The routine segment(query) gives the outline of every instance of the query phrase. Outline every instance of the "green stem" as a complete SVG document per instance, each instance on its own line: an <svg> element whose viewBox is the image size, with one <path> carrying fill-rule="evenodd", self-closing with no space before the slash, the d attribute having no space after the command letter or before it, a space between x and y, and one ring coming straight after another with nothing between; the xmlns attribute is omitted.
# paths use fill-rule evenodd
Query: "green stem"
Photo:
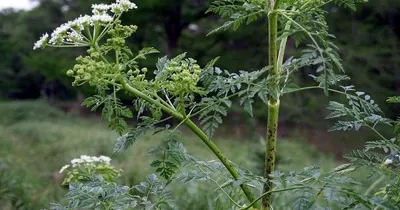
<svg viewBox="0 0 400 210"><path fill-rule="evenodd" d="M369 128L376 134L381 138L383 138L380 140L384 140L388 141L389 140L385 137L378 131L373 127L367 124L365 126Z"/></svg>
<svg viewBox="0 0 400 210"><path fill-rule="evenodd" d="M272 68L269 73L269 77L270 77L276 80L272 85L272 89L273 93L269 96L268 105L268 113L267 134L265 154L264 176L268 181L264 184L264 188L263 192L269 192L273 189L273 184L270 179L269 175L273 172L275 166L276 152L276 147L278 126L279 110L280 105L279 98L279 81L280 69L278 68L277 49L278 20L278 14L276 11L272 11L268 16L269 34L269 64ZM268 210L271 209L271 193L267 193L262 199L262 209ZM276 8L278 2L276 2L274 8Z"/></svg>
<svg viewBox="0 0 400 210"><path fill-rule="evenodd" d="M90 30L89 27L86 26L85 29L86 32L88 37L89 37L89 40L93 42L90 44L94 43L94 41Z"/></svg>
<svg viewBox="0 0 400 210"><path fill-rule="evenodd" d="M274 6L273 9L276 10L277 10L280 2L280 0L275 0Z"/></svg>
<svg viewBox="0 0 400 210"><path fill-rule="evenodd" d="M215 183L218 187L217 189L221 190L225 195L235 206L240 208L242 206L238 204L224 189L224 187L219 184L218 181L219 180L212 179L214 178L210 177L210 180ZM206 175L208 174L200 167L196 167L200 170Z"/></svg>
<svg viewBox="0 0 400 210"><path fill-rule="evenodd" d="M298 92L306 90L317 89L325 90L323 89L325 88L318 86L307 86L309 87L304 87L296 89L295 89L288 91L284 92L283 94ZM329 87L328 91L337 93L341 94L345 94L344 92L333 89L330 89Z"/></svg>
<svg viewBox="0 0 400 210"><path fill-rule="evenodd" d="M279 52L277 60L277 68L280 72L282 70L281 68L282 66L285 52L288 38L287 34L285 37L284 35L280 43ZM290 30L291 26L291 22L289 21L285 24L284 33L289 30ZM293 7L291 11L293 12L295 11L295 7Z"/></svg>
<svg viewBox="0 0 400 210"><path fill-rule="evenodd" d="M218 158L228 170L235 180L239 179L240 175L234 167L218 148L207 136L201 129L199 129L195 123L189 119L185 120L185 125L195 133L199 138L203 140L203 141L209 148ZM251 192L247 186L243 184L240 185L240 186L242 190L249 202L253 202L254 198L251 193Z"/></svg>
<svg viewBox="0 0 400 210"><path fill-rule="evenodd" d="M149 96L145 94L133 87L128 84L127 84L125 80L121 80L121 83L124 89L130 92L136 96L141 98L150 103L154 104L159 107L165 112L170 115L181 121L182 120L185 118L179 113L166 106L159 101L155 100Z"/></svg>
<svg viewBox="0 0 400 210"><path fill-rule="evenodd" d="M264 192L268 192L273 188L273 184L270 179L269 175L273 172L275 166L276 156L276 152L277 132L278 128L279 108L279 101L273 104L269 101L268 108L268 115L267 134L265 154L264 176L268 181L264 185ZM271 208L271 195L269 194L263 198L262 202L263 208L267 210Z"/></svg>
<svg viewBox="0 0 400 210"><path fill-rule="evenodd" d="M240 176L238 172L235 168L225 156L219 149L208 137L193 121L189 119L185 119L183 115L158 101L157 101L133 87L127 84L125 80L121 80L121 83L124 89L130 92L136 96L141 98L145 100L150 103L154 104L159 107L165 112L172 116L180 121L184 121L184 124L198 136L218 158L230 173L235 180L239 179ZM242 190L249 202L253 202L254 198L251 193L249 189L245 184L240 185Z"/></svg>
<svg viewBox="0 0 400 210"><path fill-rule="evenodd" d="M385 180L386 176L384 175L381 176L381 177L371 184L367 190L366 189L365 196L368 196L379 184Z"/></svg>

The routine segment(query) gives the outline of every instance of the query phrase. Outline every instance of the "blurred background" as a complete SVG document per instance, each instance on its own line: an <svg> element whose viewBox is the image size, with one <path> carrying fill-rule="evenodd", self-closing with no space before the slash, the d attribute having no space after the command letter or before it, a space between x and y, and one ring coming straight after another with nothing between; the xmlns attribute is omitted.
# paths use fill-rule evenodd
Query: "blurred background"
<svg viewBox="0 0 400 210"><path fill-rule="evenodd" d="M66 70L74 66L76 55L83 53L84 49L48 49L33 51L33 43L45 32L51 33L57 26L82 14L90 14L91 4L112 1L90 0L0 0L0 209L35 209L46 208L50 202L62 199L66 189L60 186L62 177L57 170L71 159L82 154L93 155L111 155L113 144L117 136L108 130L97 113L92 113L79 105L83 99L94 92L90 87L72 87L70 78L65 75ZM243 70L252 71L267 66L267 28L265 20L260 20L235 32L229 31L205 37L207 33L221 24L222 20L212 14L205 14L208 0L135 0L139 8L124 15L122 19L124 24L137 24L140 30L128 40L133 51L152 46L161 51L160 57L166 54L172 56L185 52L203 65L217 56L221 56L217 65L232 72ZM341 49L341 53L347 73L352 79L350 84L367 93L380 105L386 116L394 118L400 111L400 107L390 106L385 103L387 97L400 94L400 0L371 0L366 4L360 5L355 12L333 6L327 7L327 18L331 33L337 36L336 42ZM357 133L327 133L332 122L325 120L327 103L338 96L325 97L322 92L312 91L299 93L283 98L281 115L278 169L282 170L297 169L307 165L316 164L328 168L341 162L343 154L362 146L365 141L377 139L368 129ZM255 119L247 115L237 103L217 133L215 141L229 157L258 174L264 157L259 142L265 134L266 120L266 106L261 101L255 105ZM149 172L147 151L163 138L146 136L127 152L113 156L116 165L124 170L121 182L130 185L138 183ZM185 198L177 196L182 209L193 208L192 204L196 202L196 209L207 209L213 198L202 184L189 187L175 186L177 195L185 193ZM200 142L189 134L185 134L181 139L190 152L200 158L215 159ZM295 80L300 86L313 83L309 75L314 69L305 69L296 74ZM287 56L296 56L301 52L290 39ZM157 56L151 56L142 64L151 68L157 60Z"/></svg>

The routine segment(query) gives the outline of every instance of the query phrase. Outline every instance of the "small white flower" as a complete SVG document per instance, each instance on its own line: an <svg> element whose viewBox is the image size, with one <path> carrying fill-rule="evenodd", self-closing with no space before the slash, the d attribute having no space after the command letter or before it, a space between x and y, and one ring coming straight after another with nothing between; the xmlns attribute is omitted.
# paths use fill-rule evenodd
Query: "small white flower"
<svg viewBox="0 0 400 210"><path fill-rule="evenodd" d="M84 30L84 25L81 21L81 18L83 17L80 17L72 21L68 21L66 25L70 26L68 27L75 31L79 32L83 30Z"/></svg>
<svg viewBox="0 0 400 210"><path fill-rule="evenodd" d="M92 162L92 160L90 156L85 155L81 155L80 158L83 162Z"/></svg>
<svg viewBox="0 0 400 210"><path fill-rule="evenodd" d="M84 161L78 158L74 158L76 159L71 160L71 164L73 164L73 168L74 167L79 164L84 162Z"/></svg>
<svg viewBox="0 0 400 210"><path fill-rule="evenodd" d="M83 40L83 38L82 34L78 33L75 31L69 31L68 33L67 31L67 36L65 37L66 41L73 43L78 43L78 42Z"/></svg>
<svg viewBox="0 0 400 210"><path fill-rule="evenodd" d="M137 8L136 4L131 2L128 0L117 0L118 3L121 4L122 7L125 7L131 9L137 9Z"/></svg>
<svg viewBox="0 0 400 210"><path fill-rule="evenodd" d="M60 44L62 44L64 40L64 36L68 33L67 32L70 28L68 24L62 24L62 25L56 28L51 35L51 39L50 39L49 43L57 45Z"/></svg>
<svg viewBox="0 0 400 210"><path fill-rule="evenodd" d="M392 164L393 162L393 160L391 159L386 159L384 163L386 165Z"/></svg>
<svg viewBox="0 0 400 210"><path fill-rule="evenodd" d="M108 164L110 163L111 159L110 157L104 156L100 156L99 159L104 162Z"/></svg>
<svg viewBox="0 0 400 210"><path fill-rule="evenodd" d="M122 7L132 9L134 8L137 9L137 5L136 4L131 2L128 0L117 0L116 2L120 4Z"/></svg>
<svg viewBox="0 0 400 210"><path fill-rule="evenodd" d="M112 22L113 20L113 18L109 15L105 14L101 14L103 15L93 15L91 18L92 21L94 22L98 22L105 23Z"/></svg>
<svg viewBox="0 0 400 210"><path fill-rule="evenodd" d="M97 15L101 15L102 14L111 8L111 5L103 4L93 4L92 6L92 10L93 14Z"/></svg>
<svg viewBox="0 0 400 210"><path fill-rule="evenodd" d="M91 158L93 162L100 162L100 158L93 156Z"/></svg>
<svg viewBox="0 0 400 210"><path fill-rule="evenodd" d="M35 43L33 48L34 50L45 47L46 46L49 35L46 33L44 34L43 34L41 38Z"/></svg>
<svg viewBox="0 0 400 210"><path fill-rule="evenodd" d="M122 6L119 4L113 3L111 6L111 11L114 13L118 14L122 13Z"/></svg>
<svg viewBox="0 0 400 210"><path fill-rule="evenodd" d="M117 0L115 4L114 2L111 6L111 11L116 14L121 14L119 13L125 12L131 9L136 9L138 8L136 4L131 2L128 0Z"/></svg>
<svg viewBox="0 0 400 210"><path fill-rule="evenodd" d="M60 174L64 172L64 170L65 170L70 167L70 165L66 165L62 167L59 172Z"/></svg>
<svg viewBox="0 0 400 210"><path fill-rule="evenodd" d="M91 16L87 15L83 15L85 16L81 16L74 21L81 25L83 26L81 27L91 24ZM82 29L83 31L83 28Z"/></svg>

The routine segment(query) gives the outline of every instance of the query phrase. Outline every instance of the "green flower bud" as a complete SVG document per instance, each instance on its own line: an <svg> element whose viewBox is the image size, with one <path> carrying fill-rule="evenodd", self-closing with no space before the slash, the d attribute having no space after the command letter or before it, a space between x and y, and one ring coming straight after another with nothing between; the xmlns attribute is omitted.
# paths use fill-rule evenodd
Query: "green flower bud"
<svg viewBox="0 0 400 210"><path fill-rule="evenodd" d="M85 74L84 79L86 80L90 80L91 79L91 75L89 74Z"/></svg>
<svg viewBox="0 0 400 210"><path fill-rule="evenodd" d="M186 77L190 76L190 74L188 70L184 70L181 74L182 76Z"/></svg>
<svg viewBox="0 0 400 210"><path fill-rule="evenodd" d="M73 70L69 70L66 72L67 76L73 76L74 75L74 71Z"/></svg>
<svg viewBox="0 0 400 210"><path fill-rule="evenodd" d="M80 68L80 70L79 68L77 72L80 76L81 75L84 73L84 70Z"/></svg>
<svg viewBox="0 0 400 210"><path fill-rule="evenodd" d="M134 76L130 76L129 79L131 81L135 80L135 77Z"/></svg>
<svg viewBox="0 0 400 210"><path fill-rule="evenodd" d="M133 73L132 69L131 71L130 69L127 73L127 75L132 75Z"/></svg>
<svg viewBox="0 0 400 210"><path fill-rule="evenodd" d="M174 70L174 68L170 66L169 65L166 69L167 73L172 73Z"/></svg>
<svg viewBox="0 0 400 210"><path fill-rule="evenodd" d="M142 72L145 73L149 70L146 68L142 68Z"/></svg>
<svg viewBox="0 0 400 210"><path fill-rule="evenodd" d="M81 62L83 59L83 57L82 56L78 56L76 59L77 62Z"/></svg>
<svg viewBox="0 0 400 210"><path fill-rule="evenodd" d="M180 66L178 66L174 68L175 72L180 72L184 70L185 69Z"/></svg>

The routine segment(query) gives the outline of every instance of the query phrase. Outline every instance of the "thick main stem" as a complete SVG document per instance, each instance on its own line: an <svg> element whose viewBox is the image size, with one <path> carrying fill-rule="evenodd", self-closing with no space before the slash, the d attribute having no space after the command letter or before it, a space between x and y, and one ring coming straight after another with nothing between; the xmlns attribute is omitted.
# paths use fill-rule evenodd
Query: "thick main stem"
<svg viewBox="0 0 400 210"><path fill-rule="evenodd" d="M269 35L269 64L272 68L269 73L269 77L270 77L275 81L272 85L273 93L269 95L268 106L268 113L267 134L265 156L264 176L268 181L264 185L264 192L268 192L272 190L273 186L269 176L273 171L275 166L276 152L276 147L278 126L279 110L280 105L279 98L279 80L280 70L278 67L277 57L278 53L277 44L278 22L278 15L274 10L268 15ZM271 193L262 198L262 208L265 210L271 209ZM278 6L276 1L274 7Z"/></svg>
<svg viewBox="0 0 400 210"><path fill-rule="evenodd" d="M219 149L208 137L195 123L178 112L166 106L160 102L155 100L147 95L141 92L128 84L122 79L121 83L124 89L130 92L136 96L141 98L145 100L150 103L154 104L160 107L165 112L172 116L180 121L184 121L184 124L198 136L218 158L226 168L235 180L241 178L238 172L235 168L225 156ZM245 184L240 185L243 192L250 203L254 202L254 198L250 190Z"/></svg>

